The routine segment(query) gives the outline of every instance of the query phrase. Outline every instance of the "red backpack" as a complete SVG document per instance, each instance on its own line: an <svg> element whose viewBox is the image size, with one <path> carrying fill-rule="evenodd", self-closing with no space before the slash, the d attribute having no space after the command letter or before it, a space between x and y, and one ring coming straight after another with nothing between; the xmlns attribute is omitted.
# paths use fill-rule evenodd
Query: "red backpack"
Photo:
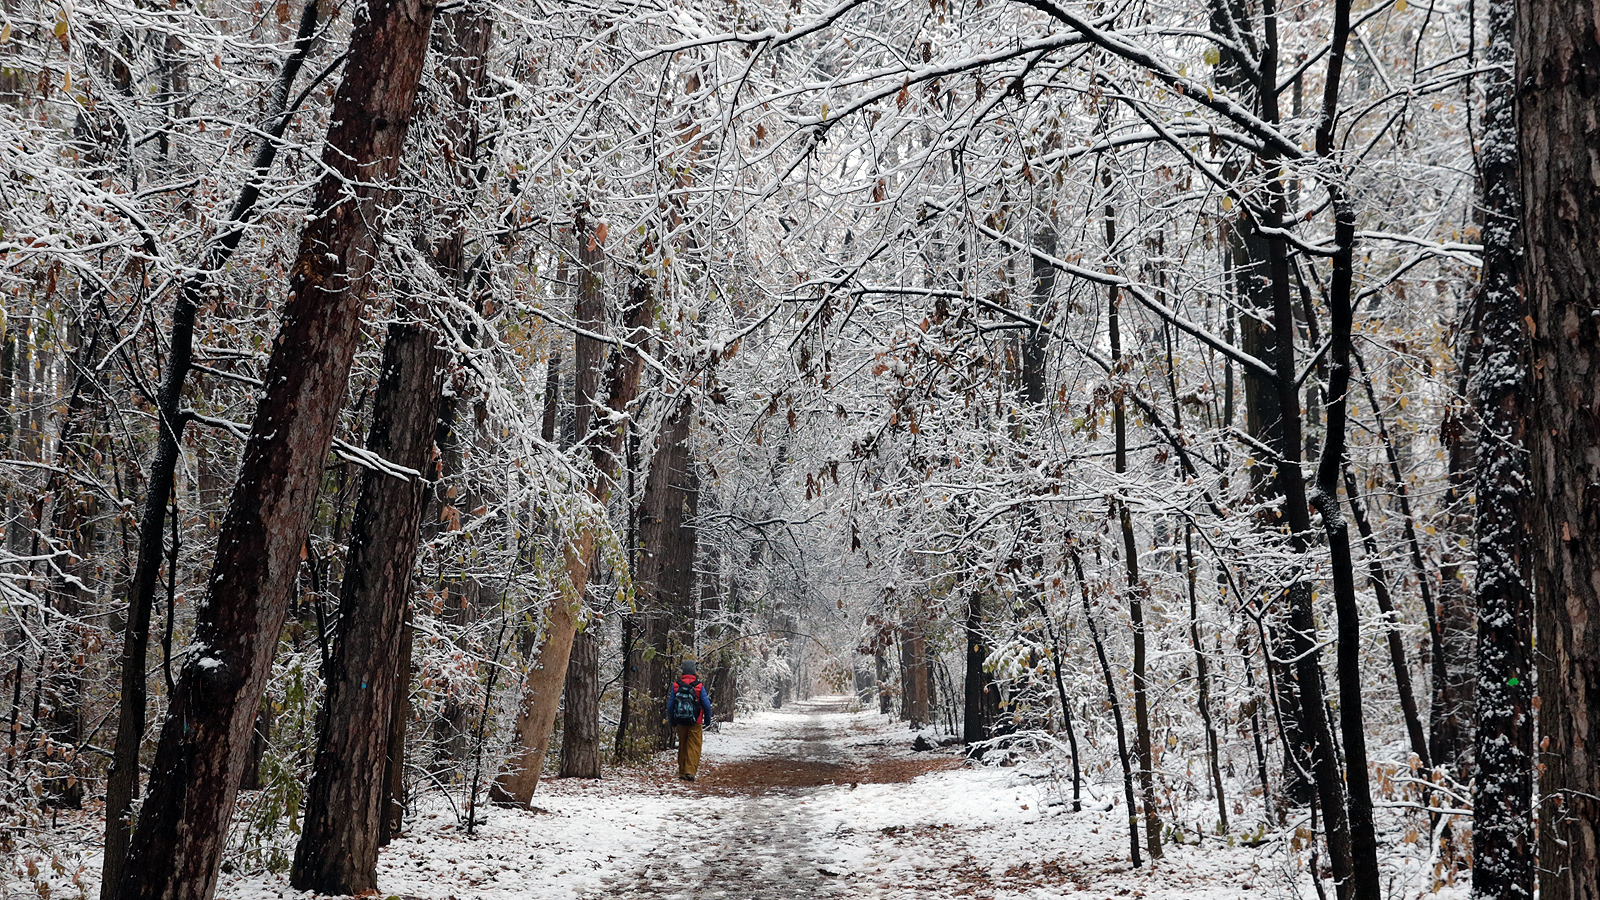
<svg viewBox="0 0 1600 900"><path fill-rule="evenodd" d="M669 718L674 725L690 725L698 723L701 712L701 692L704 686L697 680L691 684L675 682L669 708Z"/></svg>

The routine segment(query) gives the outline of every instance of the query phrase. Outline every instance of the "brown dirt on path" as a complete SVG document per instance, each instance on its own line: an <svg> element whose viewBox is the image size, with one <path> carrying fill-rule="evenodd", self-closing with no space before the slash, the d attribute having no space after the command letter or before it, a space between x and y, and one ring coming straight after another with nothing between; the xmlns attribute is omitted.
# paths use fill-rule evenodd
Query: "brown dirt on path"
<svg viewBox="0 0 1600 900"><path fill-rule="evenodd" d="M704 792L723 795L759 795L771 792L839 785L904 783L925 774L959 768L963 762L957 758L931 755L925 759L868 758L849 763L821 762L778 757L769 757L724 764L706 768L692 787Z"/></svg>

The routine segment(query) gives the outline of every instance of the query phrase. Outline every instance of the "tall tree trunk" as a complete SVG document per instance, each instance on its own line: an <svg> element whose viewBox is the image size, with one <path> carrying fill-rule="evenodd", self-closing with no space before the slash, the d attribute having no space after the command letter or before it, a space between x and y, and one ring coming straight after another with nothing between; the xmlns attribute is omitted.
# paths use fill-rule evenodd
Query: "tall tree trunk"
<svg viewBox="0 0 1600 900"><path fill-rule="evenodd" d="M1255 358L1271 363L1280 339L1293 340L1293 331L1283 332L1274 321L1276 279L1281 273L1272 267L1272 240L1262 233L1260 224L1242 210L1238 216L1227 223L1225 261L1230 272L1232 288L1242 309L1249 312L1239 316L1240 347ZM1312 769L1312 736L1301 720L1301 698L1293 666L1282 661L1295 659L1280 611L1268 609L1270 642L1265 654L1271 672L1272 696L1285 741L1284 792L1291 804L1303 805L1310 801L1313 785L1307 775ZM1232 47L1233 41L1219 42L1221 58L1214 74L1218 84L1231 95L1249 99L1271 119L1277 118L1276 73L1257 66L1240 53L1252 51L1275 63L1275 32L1269 32L1267 41L1252 32L1245 32L1246 47ZM1246 433L1264 447L1281 448L1286 440L1284 408L1276 381L1248 366L1242 371ZM1268 501L1286 502L1289 493L1283 465L1270 469L1263 465L1247 469L1256 494L1265 506ZM1251 21L1252 14L1237 0L1208 0L1211 31L1226 38L1242 23ZM1279 513L1262 522L1263 531L1276 531L1284 514ZM1227 420L1232 422L1232 394L1229 390ZM1297 397L1290 411L1298 418L1299 402ZM1263 21L1264 27L1275 28L1275 24ZM1252 69L1261 81L1252 81Z"/></svg>
<svg viewBox="0 0 1600 900"><path fill-rule="evenodd" d="M1538 657L1540 801L1538 868L1541 900L1594 900L1600 896L1600 713L1600 494L1600 296L1600 184L1595 167L1596 108L1600 103L1600 31L1600 4L1593 0L1517 0L1517 117L1520 142L1526 284L1532 334L1532 406L1530 418L1531 497Z"/></svg>
<svg viewBox="0 0 1600 900"><path fill-rule="evenodd" d="M1473 897L1482 900L1531 900L1534 894L1534 874L1532 644L1535 600L1531 570L1535 559L1530 528L1539 525L1527 488L1530 398L1529 302L1523 287L1522 196L1518 176L1518 150L1514 78L1518 30L1514 0L1490 0L1489 11L1487 103L1481 164L1484 260L1477 306L1483 354L1475 379L1475 409L1481 430L1477 442L1475 523L1477 622L1476 778L1473 783Z"/></svg>
<svg viewBox="0 0 1600 900"><path fill-rule="evenodd" d="M1476 657L1475 627L1477 608L1462 570L1472 553L1466 543L1472 531L1472 506L1470 500L1474 477L1474 430L1477 418L1471 413L1470 402L1451 398L1440 430L1447 461L1448 505L1437 522L1440 533L1439 586L1436 605L1440 651L1443 658L1443 683L1435 690L1429 744L1435 765L1448 766L1451 776L1463 782L1471 781L1476 768L1474 764ZM1466 394L1474 352L1460 354L1462 395Z"/></svg>
<svg viewBox="0 0 1600 900"><path fill-rule="evenodd" d="M575 635L564 686L563 724L560 777L600 778L600 680L597 620L591 618L589 624ZM604 358L605 344L581 333L575 336L574 433L581 442L594 435L592 425ZM582 274L575 304L575 320L580 330L597 334L605 332L606 310L599 274L599 243L581 214L575 222L575 233L585 241Z"/></svg>
<svg viewBox="0 0 1600 900"><path fill-rule="evenodd" d="M375 889L377 850L383 843L392 777L403 774L404 729L395 730L392 719L408 703L410 664L406 630L421 524L428 497L427 470L434 454L447 354L420 298L403 298L396 309L400 319L388 327L379 379L374 394L367 450L418 474L406 479L365 469L362 474L341 591L340 610L303 825L291 873L291 884L302 890L345 895ZM442 19L429 38L449 96L424 114L439 118L443 157L454 160L456 188L468 192L476 180L472 114L476 93L483 83L491 31L486 9L475 3ZM430 249L434 268L458 293L464 286L464 237L458 209L440 205L426 212L445 235Z"/></svg>
<svg viewBox="0 0 1600 900"><path fill-rule="evenodd" d="M106 789L106 830L101 892L102 900L118 897L126 874L132 830L132 804L138 793L140 749L144 740L146 707L146 663L151 615L162 561L167 505L172 495L186 417L183 410L183 391L192 361L196 313L211 288L213 277L232 256L257 210L263 186L275 160L280 139L290 123L289 96L301 68L313 48L318 22L319 0L310 0L303 9L295 42L278 75L263 136L258 144L252 173L231 208L224 229L205 250L202 265L184 281L172 313L167 364L157 394L157 447L146 476L146 492L139 522L137 564L130 587L120 663L121 678L116 735Z"/></svg>
<svg viewBox="0 0 1600 900"><path fill-rule="evenodd" d="M926 657L923 613L917 611L905 616L900 647L902 682L902 718L918 729L929 725L931 713L928 688L929 676Z"/></svg>
<svg viewBox="0 0 1600 900"><path fill-rule="evenodd" d="M538 783L559 703L576 628L576 605L582 601L599 526L591 524L579 529L562 552L572 592L552 602L544 635L536 654L537 662L526 678L515 724L513 748L491 789L491 798L498 804L521 806L530 804ZM641 281L632 285L628 307L624 313L625 343L641 350L624 349L612 355L605 379L607 414L603 440L592 438L589 446L598 472L588 488L591 496L602 503L609 495L628 430L625 426L636 398L643 363L641 354L652 312L651 288Z"/></svg>
<svg viewBox="0 0 1600 900"><path fill-rule="evenodd" d="M365 469L355 513L340 600L340 611L312 776L307 790L304 821L290 878L294 888L328 894L355 894L376 888L376 865L386 784L381 776L388 756L395 692L406 690L395 662L401 652L403 621L409 600L427 484L421 474L406 479ZM433 328L417 321L390 324L366 448L399 466L422 473L430 460L446 355Z"/></svg>
<svg viewBox="0 0 1600 900"><path fill-rule="evenodd" d="M559 777L600 778L599 675L599 643L596 635L598 620L592 620L574 637L565 686L563 738Z"/></svg>
<svg viewBox="0 0 1600 900"><path fill-rule="evenodd" d="M877 687L880 715L888 715L892 714L892 691L890 686L887 660L885 650L880 647L874 650L874 670Z"/></svg>
<svg viewBox="0 0 1600 900"><path fill-rule="evenodd" d="M434 9L427 0L379 0L357 11L345 72L335 95L323 161L327 172L318 183L292 274L282 325L263 379L267 386L257 409L218 546L205 601L199 607L193 641L196 648L185 664L158 742L148 796L133 835L120 897L124 900L208 900L213 892L238 780L312 521L316 495L357 344L365 290L381 228L381 206L398 166L416 95Z"/></svg>
<svg viewBox="0 0 1600 900"><path fill-rule="evenodd" d="M669 746L672 736L665 709L666 691L675 674L673 666L683 656L685 624L693 621L693 590L696 540L693 521L698 486L690 437L694 409L692 400L686 396L671 400L676 406L663 422L640 503L639 521L640 559L635 581L643 605L636 616L636 639L642 644L644 673L640 694L634 698L634 715L645 730L636 730L634 739L639 749L653 750Z"/></svg>
<svg viewBox="0 0 1600 900"><path fill-rule="evenodd" d="M1209 764L1219 815L1218 828L1223 834L1228 831L1227 805L1219 758L1219 743L1211 706L1211 684L1208 659L1203 646L1200 629L1197 599L1197 583L1198 569L1193 548L1193 525L1185 522L1185 560L1189 601L1191 643L1196 662L1197 704L1205 731Z"/></svg>

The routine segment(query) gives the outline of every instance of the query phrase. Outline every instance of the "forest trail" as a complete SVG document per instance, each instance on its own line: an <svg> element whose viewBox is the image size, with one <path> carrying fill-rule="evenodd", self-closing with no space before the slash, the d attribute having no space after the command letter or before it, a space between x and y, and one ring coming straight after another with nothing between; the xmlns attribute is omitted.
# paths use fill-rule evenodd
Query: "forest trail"
<svg viewBox="0 0 1600 900"><path fill-rule="evenodd" d="M552 779L540 784L536 811L485 809L475 837L463 836L460 820L442 803L425 808L408 833L384 851L379 866L380 896L432 900L810 900L973 897L982 900L1143 897L1147 900L1227 900L1295 896L1288 887L1302 875L1273 854L1217 842L1171 846L1166 860L1134 871L1126 862L1126 816L1120 807L1098 804L1077 813L1069 812L1070 782L1045 765L970 766L955 749L913 752L914 733L890 717L852 710L850 698L816 698L741 718L707 734L700 777L694 784L677 781L672 750L635 767L610 769L603 780ZM228 900L304 897L284 886L257 879L228 885L217 895ZM1109 800L1112 784L1099 773L1098 795Z"/></svg>
<svg viewBox="0 0 1600 900"><path fill-rule="evenodd" d="M846 747L847 738L860 733L860 718L850 713L851 697L823 697L794 704L790 712L795 721L780 724L761 756L705 766L690 791L737 798L731 811L706 814L693 806L673 813L665 831L683 839L665 841L652 848L638 870L611 881L592 897L645 898L728 898L732 900L779 900L849 896L854 873L844 860L860 854L841 851L854 836L848 829L826 827L817 816L831 793L856 790L861 783L899 783L926 772L956 767L958 761L948 756L908 761L885 752L889 740Z"/></svg>

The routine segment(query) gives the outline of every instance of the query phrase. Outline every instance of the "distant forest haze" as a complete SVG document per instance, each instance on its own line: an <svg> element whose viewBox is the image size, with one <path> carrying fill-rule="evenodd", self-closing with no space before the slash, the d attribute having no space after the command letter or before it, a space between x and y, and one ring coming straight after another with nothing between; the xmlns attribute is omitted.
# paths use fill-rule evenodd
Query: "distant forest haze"
<svg viewBox="0 0 1600 900"><path fill-rule="evenodd" d="M297 891L375 892L381 851L437 801L472 835L489 807L534 808L542 779L589 778L665 756L667 684L693 659L723 721L833 693L964 749L971 765L1046 761L1071 812L1113 809L1133 868L1196 840L1270 848L1325 900L1376 900L1446 892L1488 900L1600 899L1600 180L1593 153L1600 98L1597 0L891 0L180 2L5 0L0 15L0 628L0 888L128 900L210 900L227 873L281 873Z"/></svg>

